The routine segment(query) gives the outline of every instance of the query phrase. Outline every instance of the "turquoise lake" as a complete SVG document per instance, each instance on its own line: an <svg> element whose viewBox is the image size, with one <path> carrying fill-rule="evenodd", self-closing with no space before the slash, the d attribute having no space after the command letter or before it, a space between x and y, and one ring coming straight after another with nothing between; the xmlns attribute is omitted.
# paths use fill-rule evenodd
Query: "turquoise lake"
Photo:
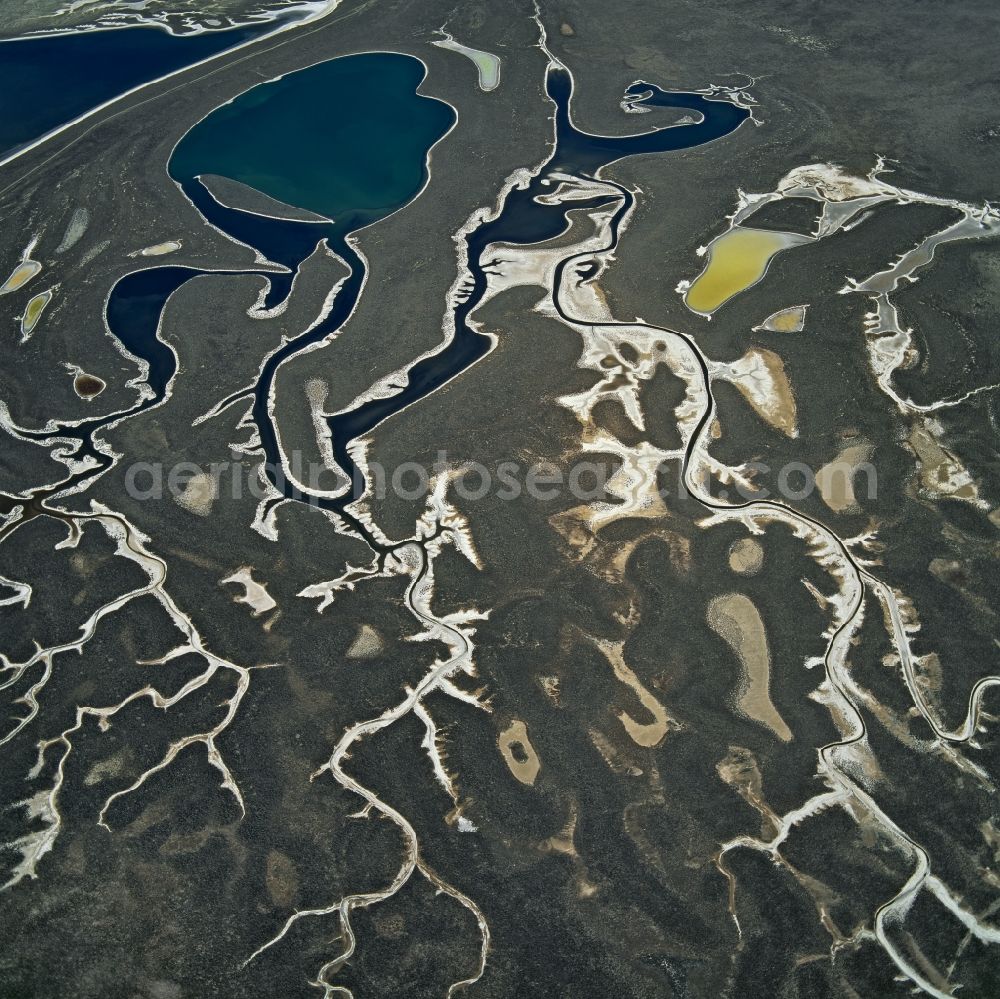
<svg viewBox="0 0 1000 999"><path fill-rule="evenodd" d="M412 57L388 53L369 53L330 60L256 87L208 115L183 138L170 161L170 174L187 188L197 175L216 174L244 183L280 201L318 213L339 223L373 221L411 200L426 182L426 153L453 125L456 113L445 103L415 93L426 72L422 63Z"/></svg>

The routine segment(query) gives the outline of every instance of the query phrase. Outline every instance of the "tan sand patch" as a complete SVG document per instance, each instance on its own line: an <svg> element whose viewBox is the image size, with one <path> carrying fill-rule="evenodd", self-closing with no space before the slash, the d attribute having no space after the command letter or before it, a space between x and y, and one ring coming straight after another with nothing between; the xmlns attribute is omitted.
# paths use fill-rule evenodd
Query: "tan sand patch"
<svg viewBox="0 0 1000 999"><path fill-rule="evenodd" d="M857 512L860 508L855 495L854 482L858 467L871 456L872 448L868 442L858 442L844 448L836 458L822 467L816 474L816 483L825 504L836 513Z"/></svg>
<svg viewBox="0 0 1000 999"><path fill-rule="evenodd" d="M345 654L349 658L372 658L380 654L384 648L384 644L380 635L374 628L367 624L362 624L358 629L356 636Z"/></svg>
<svg viewBox="0 0 1000 999"><path fill-rule="evenodd" d="M797 437L797 412L794 394L781 357L773 351L761 348L753 348L738 360L730 363L717 365L713 373L714 377L731 382L740 392L761 418L790 438Z"/></svg>
<svg viewBox="0 0 1000 999"><path fill-rule="evenodd" d="M202 517L208 516L218 495L218 484L216 480L210 473L195 474L185 485L183 491L173 496L177 504L189 512Z"/></svg>
<svg viewBox="0 0 1000 999"><path fill-rule="evenodd" d="M176 240L172 240L149 246L129 255L131 256L154 257L166 255L177 251L182 248L182 243Z"/></svg>
<svg viewBox="0 0 1000 999"><path fill-rule="evenodd" d="M523 784L530 786L534 784L540 770L540 761L530 741L526 725L522 720L514 719L510 724L498 737L498 746L512 774ZM516 756L514 751L516 746L519 751Z"/></svg>
<svg viewBox="0 0 1000 999"><path fill-rule="evenodd" d="M976 484L958 458L938 443L928 429L916 426L909 435L908 442L915 454L920 465L920 480L924 490L932 496L948 496L978 504L979 496Z"/></svg>
<svg viewBox="0 0 1000 999"><path fill-rule="evenodd" d="M748 718L760 722L769 728L783 741L791 741L793 734L771 701L769 691L770 655L763 621L758 610L751 600L743 594L732 593L716 597L708 605L707 620L710 627L731 646L743 667L744 679L737 703L737 709Z"/></svg>
<svg viewBox="0 0 1000 999"><path fill-rule="evenodd" d="M20 263L12 272L0 288L0 295L5 295L18 290L26 284L42 270L42 265L36 261L29 259Z"/></svg>
<svg viewBox="0 0 1000 999"><path fill-rule="evenodd" d="M265 874L265 883L269 897L274 905L279 908L292 908L298 890L299 880L294 863L287 855L280 851L272 849L267 856Z"/></svg>
<svg viewBox="0 0 1000 999"><path fill-rule="evenodd" d="M653 718L653 722L643 723L637 721L624 711L617 712L617 717L630 737L639 746L651 748L660 744L666 736L669 726L669 717L664 707L641 682L636 674L625 662L623 654L624 643L601 640L595 640L595 644L604 654L613 668L616 678L634 691L641 704Z"/></svg>
<svg viewBox="0 0 1000 999"><path fill-rule="evenodd" d="M730 548L728 559L730 568L735 572L744 575L754 575L762 568L764 557L764 549L756 539L748 537L737 540Z"/></svg>

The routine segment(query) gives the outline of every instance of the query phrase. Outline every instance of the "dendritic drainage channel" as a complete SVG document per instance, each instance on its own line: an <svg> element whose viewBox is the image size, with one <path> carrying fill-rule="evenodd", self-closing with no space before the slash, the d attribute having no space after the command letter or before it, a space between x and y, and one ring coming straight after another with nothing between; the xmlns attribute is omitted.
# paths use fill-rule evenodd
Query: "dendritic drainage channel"
<svg viewBox="0 0 1000 999"><path fill-rule="evenodd" d="M695 123L612 139L580 133L570 119L571 76L554 61L547 70L547 91L555 109L553 152L541 166L520 172L507 184L493 208L477 212L457 236L461 271L446 315L442 347L408 366L406 377L365 391L346 412L328 417L334 457L350 483L339 495L320 495L273 480L252 527L275 538L273 510L281 502L313 502L326 509L334 528L365 539L373 551L373 563L304 589L302 596L320 598L320 610L341 590L378 576L407 577L406 606L423 629L420 637L443 644L447 652L402 700L376 717L349 726L316 776L328 774L362 801L361 816L376 813L395 823L407 847L396 877L380 891L344 897L323 908L296 912L275 936L247 958L247 963L282 940L293 923L310 916L339 915L343 948L318 970L316 980L329 995L350 993L330 980L356 949L350 913L392 897L416 872L474 914L481 933L480 958L468 978L450 986L451 993L482 977L490 942L490 929L477 903L444 880L424 862L415 830L408 819L354 779L344 766L352 748L412 713L427 732L423 742L438 781L458 807L458 795L440 749L440 733L424 701L434 690L488 711L483 691L470 692L457 682L462 675L475 676L473 635L477 609L439 616L432 607L435 556L448 544L478 563L468 524L447 501L449 474L440 476L412 537L393 541L381 532L367 504L366 435L390 415L416 403L487 355L494 341L481 333L470 316L488 298L489 280L481 259L486 246L517 235L520 246L533 244L563 229L566 212L558 200L544 197L549 186L568 169L583 172L635 153L687 148L720 138L750 118L745 96L737 89L678 94L637 83L625 98L630 104L690 109L702 119ZM8 498L0 541L9 542L20 526L39 516L63 520L69 533L64 545L76 544L87 524L98 524L117 544L117 555L139 564L149 583L106 604L84 622L78 641L40 650L26 662L3 661L4 689L23 689L17 699L27 710L2 738L8 743L44 726L44 690L59 656L84 648L100 621L140 597L151 595L165 608L184 639L165 659L193 653L205 659L204 672L169 697L147 683L114 705L78 707L75 725L38 740L38 761L26 779L44 788L21 803L26 819L44 826L9 845L23 856L6 888L39 874L39 863L55 846L62 825L58 802L76 733L92 718L102 730L114 716L142 697L166 711L201 688L220 670L231 671L238 681L223 718L210 730L190 734L171 744L162 759L105 801L97 821L104 824L111 805L166 768L189 746L200 745L222 777L222 786L243 808L243 796L215 741L234 719L250 681L250 670L215 656L165 587L166 563L152 552L152 542L118 513L95 505L87 513L60 506L73 496L78 507L88 488L118 460L100 433L154 406L168 405L177 369L176 354L157 337L161 315L174 291L200 271L167 267L140 271L126 279L109 299L108 328L124 355L139 367L136 404L99 421L53 422L38 432L20 426L4 411L5 430L19 438L46 447L67 467L67 478L29 494ZM275 371L288 357L330 341L352 312L364 283L364 264L347 232L233 212L192 181L184 183L186 193L212 224L248 242L260 242L271 288L248 315L274 314L293 291L295 271L321 237L329 240L351 275L332 290L320 315L302 334L263 361L256 383L212 408L206 420L246 398L252 403L243 424L256 430L247 449L280 466L284 461L274 423L272 388ZM9 603L28 604L31 589L11 579Z"/></svg>
<svg viewBox="0 0 1000 999"><path fill-rule="evenodd" d="M942 722L917 681L911 639L920 626L911 599L877 577L876 530L848 539L787 503L765 500L722 503L707 488L712 482L737 483L745 496L754 493L751 468L721 464L709 451L719 414L712 387L721 380L735 385L762 419L791 437L797 436L793 395L782 365L754 348L736 362L720 363L707 356L693 334L642 323L615 322L598 281L610 265L634 204L634 194L609 181L566 174L549 178L558 185L546 200L579 207L558 245L522 247L506 242L487 247L488 297L524 284L546 290L536 310L571 327L585 347L578 365L599 375L591 389L558 400L577 415L582 427L581 450L617 455L621 470L606 487L618 502L587 504L561 515L559 527L572 539L598 535L609 524L626 517L649 517L654 523L666 514L655 471L670 461L681 461L686 489L705 509L704 530L732 522L759 537L771 523L787 525L829 579L833 590L814 594L829 614L825 653L803 665L823 670L813 698L827 706L843 737L820 749L817 774L825 789L789 813L779 816L757 802L772 834L767 838L744 837L722 844L715 863L730 883L730 911L739 929L735 901L738 885L725 860L736 846L762 851L789 871L815 900L819 920L831 933L831 952L874 938L904 976L930 996L951 995L896 937L919 893L928 891L972 938L989 945L1000 942L1000 931L975 912L931 868L927 850L881 807L865 775L875 759L860 706L871 707L872 697L851 674L847 658L867 612L881 611L913 705L933 734L930 742L913 742L913 751L941 754L961 777L995 795L991 776L961 752L981 726L983 696L1000 678L985 676L970 690L965 720L950 729ZM774 199L800 197L820 202L822 213L815 241L864 222L875 204L935 204L956 210L960 219L941 232L931 234L885 269L865 280L848 280L841 294L868 294L874 305L861 332L873 380L905 416L918 420L996 386L986 385L958 398L917 405L897 394L891 379L911 345L911 331L901 327L890 295L933 261L934 249L949 241L990 239L1000 235L1000 213L988 206L974 206L899 189L878 178L886 166L880 159L869 178L856 178L827 163L793 169L770 195L741 196L731 230ZM794 826L828 808L840 808L863 828L876 829L913 863L913 873L901 890L874 912L872 926L845 938L829 917L825 895L782 856L781 848ZM664 364L686 387L685 396L674 411L681 442L674 450L625 443L593 420L597 403L616 399L636 430L646 429L639 389ZM937 481L940 492L984 507L964 469L957 467ZM766 695L766 678L756 705L740 703L744 711L783 738L791 737ZM566 247L573 233L581 233L575 247ZM739 607L728 612L739 627Z"/></svg>
<svg viewBox="0 0 1000 999"><path fill-rule="evenodd" d="M573 513L594 534L623 516L658 517L655 469L668 460L680 461L688 490L705 508L704 528L735 522L755 536L776 522L788 526L831 580L832 591L821 595L829 612L825 654L811 664L824 674L815 696L842 722L842 738L819 752L818 774L827 788L794 812L773 817L773 837L722 844L716 863L734 895L740 888L725 859L736 844L761 850L782 864L781 846L791 827L819 809L838 807L877 826L914 860L914 873L901 892L878 909L871 932L903 974L930 995L945 996L891 939L919 891L930 891L974 936L990 944L1000 941L998 931L967 910L929 866L926 851L885 813L857 775L867 750L859 702L864 696L845 668L849 647L863 620L868 594L884 607L914 701L952 764L973 780L990 780L960 753L976 729L984 691L999 679L987 677L970 695L967 719L954 730L945 730L913 681L906 597L879 580L865 550L872 537L842 539L824 524L776 501L720 504L707 489L711 480L752 485L745 468L725 465L710 454L711 426L717 415L713 383L734 383L764 418L794 434L795 421L782 371L760 353L726 365L708 358L692 334L646 324L615 322L598 284L629 224L637 194L601 176L602 168L627 155L681 149L721 139L751 119L749 95L738 88L679 95L642 82L628 89L626 106L684 108L700 115L701 121L619 138L591 136L574 128L570 111L573 77L554 59L547 69L547 91L555 112L553 151L543 164L512 176L494 205L475 213L455 236L459 267L446 312L441 347L362 393L343 413L325 414L335 461L348 483L332 496L268 479L271 490L252 527L276 539L273 512L281 502L314 502L326 509L332 526L367 541L373 560L301 591L323 610L344 590L377 577L404 577L406 607L421 628L420 637L446 648L419 682L377 716L349 725L313 777L329 777L360 801L359 816L380 815L400 829L405 849L395 877L379 890L343 896L322 907L298 910L246 959L246 968L305 918L338 917L341 943L313 979L327 996L352 994L332 980L358 947L351 912L391 899L417 873L475 916L481 937L478 960L466 978L449 986L449 995L479 980L485 972L491 932L480 906L426 865L413 824L345 768L353 748L410 715L420 720L434 775L457 809L460 803L426 699L434 691L489 711L489 697L461 686L463 677L475 678L475 624L486 613L475 608L441 616L433 610L435 558L449 545L478 565L471 524L448 502L449 473L440 474L410 538L390 539L379 529L365 473L371 434L385 419L420 401L488 355L495 342L476 324L475 311L505 289L529 284L545 291L539 310L579 334L582 366L605 376L588 391L560 399L587 431L582 447L618 455L622 470L608 489L620 502L589 505ZM85 646L100 621L140 596L153 596L167 612L182 638L167 658L193 653L204 661L204 672L169 697L147 684L110 707L80 706L74 727L38 739L38 760L27 780L44 788L21 803L25 816L44 827L11 843L22 858L5 888L37 875L40 860L56 846L61 824L59 797L77 731L92 717L99 726L141 698L166 711L223 671L233 673L237 686L218 725L172 743L164 757L132 784L107 797L98 819L103 824L114 801L135 791L191 745L202 745L226 792L244 806L239 786L215 743L239 710L252 671L215 656L165 588L166 562L151 552L155 545L119 514L93 504L90 512L68 511L57 505L78 494L117 459L96 435L102 427L55 424L42 433L25 431L7 418L6 427L22 439L61 449L70 478L34 495L9 498L0 542L6 542L33 516L53 517L66 523L68 546L92 523L115 541L117 556L139 565L149 582L102 607L83 623L78 641L41 650L24 663L3 659L4 689L18 689L25 712L2 739L27 738L43 724L44 689L58 657ZM895 394L891 378L908 345L889 298L899 283L930 263L935 246L950 240L991 237L999 226L995 211L947 203L963 212L962 220L875 276L848 283L844 294L867 294L874 303L865 334L873 376L899 407L918 416L962 399L918 406ZM249 449L279 466L286 462L275 427L271 387L277 367L297 352L331 341L363 291L364 260L347 256L349 234L338 249L354 277L331 291L322 315L281 354L265 359L256 383L210 410L207 419L238 402L250 403L244 423L256 432ZM824 214L816 240L856 223L873 204L922 200L877 178L855 179L825 164L792 171L773 193L741 204L732 223L738 226L769 199L800 196L821 202ZM600 399L617 398L637 428L645 424L638 389L662 364L685 384L685 396L674 412L682 443L672 451L625 443L594 431L591 411ZM168 404L172 370L154 387L156 363L148 360L136 384L142 404ZM7 580L7 604L29 603L31 587ZM616 356L626 377L612 377L600 361ZM278 295L257 310L281 307ZM568 246L564 236L585 233Z"/></svg>

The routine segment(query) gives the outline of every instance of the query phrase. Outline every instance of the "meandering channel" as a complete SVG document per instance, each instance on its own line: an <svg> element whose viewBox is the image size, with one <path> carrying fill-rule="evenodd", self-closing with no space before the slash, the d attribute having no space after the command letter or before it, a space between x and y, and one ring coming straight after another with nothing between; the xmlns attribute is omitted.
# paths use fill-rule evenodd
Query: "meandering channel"
<svg viewBox="0 0 1000 999"><path fill-rule="evenodd" d="M418 93L425 68L414 58L382 52L330 61L256 88L205 118L180 142L170 165L170 174L208 223L259 251L275 268L252 270L270 282L260 308L281 309L300 265L323 239L349 270L330 306L312 325L264 358L255 381L217 404L214 413L247 399L277 502L310 502L338 514L348 529L368 541L375 559L369 574L409 575L406 604L427 632L450 650L397 705L346 730L322 770L400 828L407 848L393 881L381 890L347 896L326 907L299 911L249 959L277 944L298 919L339 913L344 935L343 951L321 968L317 978L329 995L350 993L328 981L355 949L350 910L391 897L417 870L476 916L483 937L478 972L452 989L477 981L485 965L490 930L476 904L426 868L412 823L342 769L353 745L414 712L427 727L433 760L435 725L421 702L433 689L464 697L451 681L457 672L473 672L471 634L460 621L438 618L430 608L434 555L450 536L458 546L465 526L439 493L433 497L431 522L422 522L413 538L387 541L351 509L367 493L364 473L350 447L385 421L422 400L490 353L494 341L478 330L472 316L490 294L489 246L533 247L566 231L573 210L607 215L605 244L558 258L548 288L554 310L566 325L589 335L635 330L673 344L689 365L698 404L684 428L680 454L685 485L715 521L738 520L755 532L771 521L784 523L811 546L839 584L822 664L831 696L854 721L855 731L820 751L822 770L834 787L783 819L775 841L742 840L722 846L718 863L725 874L724 853L738 845L775 852L789 828L812 808L852 797L918 860L913 877L875 916L875 937L904 973L931 994L940 994L886 936L885 923L901 917L915 893L926 886L978 936L993 932L968 915L930 871L926 852L887 817L838 762L842 753L863 739L866 727L844 668L868 588L886 605L894 625L899 617L894 595L859 562L846 542L824 524L772 499L725 504L709 495L700 472L715 411L710 363L692 336L664 328L577 315L572 305L574 283L585 282L596 257L612 255L635 202L630 190L600 177L603 168L625 156L690 148L727 136L750 118L750 110L738 90L673 93L645 83L634 84L624 95L627 107L682 109L694 116L687 122L624 137L593 136L577 129L571 117L572 76L554 59L547 68L546 89L555 111L554 146L543 164L507 186L492 211L486 211L462 234L464 271L449 304L440 349L416 360L386 384L366 390L343 412L327 417L335 459L350 483L337 497L302 488L277 472L285 463L274 422L273 395L277 370L300 351L333 337L353 313L365 284L365 262L352 243L352 234L392 213L418 195L428 177L430 151L455 122L452 108ZM178 365L173 349L158 336L163 312L172 293L205 270L168 266L144 269L122 278L108 296L106 315L109 331L142 366L141 399L129 410L96 420L19 433L34 441L69 443L74 461L87 465L33 498L35 512L46 512L46 501L86 485L116 460L99 437L103 429L167 400ZM340 184L318 183L315 162L288 148L294 169L254 157L262 116L272 129L294 128L287 111L304 89L318 100L337 87L361 87L356 127L370 132L355 139L365 154L346 166ZM198 179L211 173L254 187L270 197L324 216L325 222L290 221L225 207ZM368 156L387 138L371 125L401 116L407 117L409 147L396 161L407 169L366 188L372 169ZM982 690L978 686L970 703L970 719L953 734L934 729L939 740L961 743L971 736ZM562 199L556 193L568 179L580 185L581 197ZM328 598L342 579L306 595ZM265 152L274 157L283 145L276 140ZM197 736L209 747L215 734Z"/></svg>

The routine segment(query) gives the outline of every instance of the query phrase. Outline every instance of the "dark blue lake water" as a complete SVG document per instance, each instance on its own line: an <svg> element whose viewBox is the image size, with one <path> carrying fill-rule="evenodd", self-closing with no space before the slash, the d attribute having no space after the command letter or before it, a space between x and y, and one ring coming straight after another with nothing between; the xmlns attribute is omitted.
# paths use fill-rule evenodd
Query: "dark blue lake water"
<svg viewBox="0 0 1000 999"><path fill-rule="evenodd" d="M109 100L141 85L274 30L277 23L273 22L191 36L175 36L155 27L140 27L28 37L0 42L0 137L0 159Z"/></svg>
<svg viewBox="0 0 1000 999"><path fill-rule="evenodd" d="M425 72L423 65L412 57L388 53L368 53L326 61L256 87L211 113L180 141L170 161L170 174L187 187L198 174L216 174L236 180L282 201L332 219L339 231L350 231L386 215L414 197L426 181L426 152L455 122L455 112L445 103L416 94Z"/></svg>

